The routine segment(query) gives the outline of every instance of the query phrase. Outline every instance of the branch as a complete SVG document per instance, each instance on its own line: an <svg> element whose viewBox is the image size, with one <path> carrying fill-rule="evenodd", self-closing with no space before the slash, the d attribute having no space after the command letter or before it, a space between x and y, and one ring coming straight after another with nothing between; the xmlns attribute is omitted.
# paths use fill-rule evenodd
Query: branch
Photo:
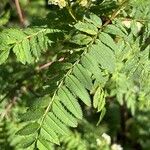
<svg viewBox="0 0 150 150"><path fill-rule="evenodd" d="M49 62L38 67L37 66L37 71L40 71L47 68L53 64L54 62L51 61ZM65 59L63 57L58 60L60 62L61 62Z"/></svg>
<svg viewBox="0 0 150 150"><path fill-rule="evenodd" d="M25 22L22 11L20 5L19 0L15 0L15 3L17 11L21 25L25 26Z"/></svg>
<svg viewBox="0 0 150 150"><path fill-rule="evenodd" d="M124 9L127 4L127 0L124 0L117 10L112 14L109 20L105 22L103 26L105 27L106 26L113 20L115 19L123 8L124 6Z"/></svg>
<svg viewBox="0 0 150 150"><path fill-rule="evenodd" d="M17 97L15 96L12 100L6 107L6 108L1 114L0 119L1 121L6 117L13 106L16 102L17 101Z"/></svg>

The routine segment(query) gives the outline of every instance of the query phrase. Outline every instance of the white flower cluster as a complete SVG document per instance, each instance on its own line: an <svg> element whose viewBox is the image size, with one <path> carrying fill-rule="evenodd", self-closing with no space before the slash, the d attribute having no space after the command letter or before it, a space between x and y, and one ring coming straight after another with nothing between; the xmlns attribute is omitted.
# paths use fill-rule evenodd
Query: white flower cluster
<svg viewBox="0 0 150 150"><path fill-rule="evenodd" d="M102 136L104 140L105 140L108 145L111 143L111 139L109 135L105 133L103 133Z"/></svg>
<svg viewBox="0 0 150 150"><path fill-rule="evenodd" d="M111 147L111 150L122 150L124 149L120 146L122 145L117 144L113 144Z"/></svg>
<svg viewBox="0 0 150 150"><path fill-rule="evenodd" d="M98 137L96 140L97 145L99 146L103 143L102 142Z"/></svg>
<svg viewBox="0 0 150 150"><path fill-rule="evenodd" d="M108 134L104 133L103 133L101 137L103 137L101 139L97 138L96 140L97 146L102 147L100 148L105 148L103 147L108 146L109 149L112 150L123 150L123 147L122 149L121 145L115 143L111 145L111 138Z"/></svg>
<svg viewBox="0 0 150 150"><path fill-rule="evenodd" d="M49 0L49 4L57 5L61 8L68 6L67 5L67 4L66 0Z"/></svg>
<svg viewBox="0 0 150 150"><path fill-rule="evenodd" d="M68 3L67 0L49 0L48 3L50 4L57 5L61 8L62 8L66 7ZM88 4L88 0L78 0L78 4L79 4L84 7L86 7ZM74 3L74 1L72 0L70 0L71 5L75 4ZM97 0L92 0L92 2L95 2Z"/></svg>

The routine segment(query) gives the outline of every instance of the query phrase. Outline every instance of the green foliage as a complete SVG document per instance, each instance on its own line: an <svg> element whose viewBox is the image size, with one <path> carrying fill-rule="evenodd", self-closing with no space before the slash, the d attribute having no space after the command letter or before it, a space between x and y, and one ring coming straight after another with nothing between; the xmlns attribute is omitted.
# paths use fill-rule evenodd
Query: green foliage
<svg viewBox="0 0 150 150"><path fill-rule="evenodd" d="M42 51L46 51L48 47L48 43L52 42L51 40L50 42L46 36L47 33L53 33L58 31L47 29L41 28L43 29L34 28L36 29L26 29L25 31L21 31L21 29L7 29L1 32L3 33L0 34L1 44L1 48L0 46L1 51L0 56L1 59L0 64L4 63L8 57L11 49L14 52L17 58L17 60L24 64L27 63L33 63L36 59L36 61L38 60L40 56Z"/></svg>
<svg viewBox="0 0 150 150"><path fill-rule="evenodd" d="M138 145L144 149L148 149L149 145L149 136L148 132L150 125L148 124L150 103L149 101L150 93L150 57L149 59L150 51L149 41L150 31L150 25L147 19L150 11L148 7L144 11L140 11L149 3L146 0L141 2L137 1L134 6L134 0L128 1L84 1L60 1L50 0L49 13L45 19L38 20L32 25L32 19L30 26L23 28L6 28L15 22L8 21L9 17L2 14L7 21L3 21L2 25L8 25L0 31L0 73L0 86L0 96L2 105L0 108L0 112L2 123L0 126L0 142L4 149L37 149L41 150L62 149L91 149L95 150L100 149L113 150L113 142L122 144L123 148L128 149L134 148ZM13 129L6 129L10 121L6 122L7 118L12 119L13 125L17 126L19 121L19 130L15 129L12 135L8 132ZM108 132L117 141L108 142L104 132ZM140 15L145 14L144 20L141 21ZM137 18L135 14L136 10L140 14ZM15 143L11 143L10 138L14 138ZM137 9L137 3L142 5ZM63 14L68 14L67 20ZM26 1L20 5L27 5ZM9 111L13 106L15 110ZM27 10L32 14L30 8ZM45 10L45 17L46 15L48 10ZM148 144L143 144L145 140ZM96 7L100 8L99 12ZM136 131L130 130L135 128ZM87 118L86 122L83 118ZM95 127L96 122L98 127Z"/></svg>

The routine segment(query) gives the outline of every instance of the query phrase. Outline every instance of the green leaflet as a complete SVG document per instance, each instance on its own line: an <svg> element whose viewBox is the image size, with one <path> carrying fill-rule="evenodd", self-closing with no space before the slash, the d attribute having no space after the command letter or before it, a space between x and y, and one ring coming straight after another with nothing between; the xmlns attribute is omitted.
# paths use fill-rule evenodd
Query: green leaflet
<svg viewBox="0 0 150 150"><path fill-rule="evenodd" d="M45 46L45 38L43 33L37 35L38 44L41 50L44 51L46 50L44 50Z"/></svg>
<svg viewBox="0 0 150 150"><path fill-rule="evenodd" d="M40 137L37 143L37 146L39 150L52 150L52 144L48 141L45 140L41 138Z"/></svg>
<svg viewBox="0 0 150 150"><path fill-rule="evenodd" d="M84 87L76 77L72 75L70 75L66 78L65 83L70 90L71 90L71 92L78 96L87 106L91 106L91 101L88 93Z"/></svg>
<svg viewBox="0 0 150 150"><path fill-rule="evenodd" d="M102 32L99 34L99 40L106 45L112 49L112 50L117 51L118 51L118 46L117 45L109 34Z"/></svg>
<svg viewBox="0 0 150 150"><path fill-rule="evenodd" d="M95 59L92 55L86 54L86 55L82 57L81 61L82 65L92 73L98 82L102 82L103 80L102 73L100 68L98 64L95 60Z"/></svg>
<svg viewBox="0 0 150 150"><path fill-rule="evenodd" d="M22 139L19 145L23 148L27 148L33 144L36 140L34 136L32 136L28 137L30 136L27 137Z"/></svg>
<svg viewBox="0 0 150 150"><path fill-rule="evenodd" d="M114 24L117 25L115 26L122 30L122 32L123 32L127 35L128 35L128 31L126 29L126 25L121 21L123 20L117 19L116 19Z"/></svg>
<svg viewBox="0 0 150 150"><path fill-rule="evenodd" d="M29 41L28 39L24 39L21 46L22 46L22 51L20 51L20 53L24 53L26 62L30 64L31 63L33 62L33 58L31 54L30 48Z"/></svg>
<svg viewBox="0 0 150 150"><path fill-rule="evenodd" d="M94 56L94 58L98 63L99 61L99 64L103 67L101 68L107 69L110 73L114 72L115 68L115 56L111 49L103 44L99 41L97 41L97 44L91 46L90 49L90 53L89 53L93 58Z"/></svg>
<svg viewBox="0 0 150 150"><path fill-rule="evenodd" d="M92 38L91 37L84 34L78 34L74 35L71 39L70 42L80 45L86 45L92 41Z"/></svg>
<svg viewBox="0 0 150 150"><path fill-rule="evenodd" d="M57 133L62 135L66 135L70 134L69 130L66 125L61 122L52 112L49 112L47 116L46 117L44 122L49 126L51 126L49 127Z"/></svg>
<svg viewBox="0 0 150 150"><path fill-rule="evenodd" d="M128 76L133 76L134 73L138 67L139 63L138 65L139 60L138 56L133 56L135 57L132 57L125 62L123 70L126 72L127 72Z"/></svg>
<svg viewBox="0 0 150 150"><path fill-rule="evenodd" d="M36 123L30 123L25 126L16 133L18 135L29 135L34 133L38 130L39 126L39 124L35 122Z"/></svg>
<svg viewBox="0 0 150 150"><path fill-rule="evenodd" d="M97 108L99 113L104 107L105 105L105 95L103 90L99 87L98 88L95 93L93 99L93 104L94 108Z"/></svg>
<svg viewBox="0 0 150 150"><path fill-rule="evenodd" d="M0 14L1 19L0 17L0 26L6 25L9 21L10 17L10 10L6 10L1 16Z"/></svg>
<svg viewBox="0 0 150 150"><path fill-rule="evenodd" d="M41 50L38 45L37 42L37 37L33 37L30 39L31 51L34 57L35 56L37 58L41 57L40 56Z"/></svg>
<svg viewBox="0 0 150 150"><path fill-rule="evenodd" d="M92 24L99 28L102 26L102 20L96 15L92 13L89 15L89 18L85 17L83 18L90 23L94 23Z"/></svg>
<svg viewBox="0 0 150 150"><path fill-rule="evenodd" d="M82 32L84 32L91 35L96 35L98 31L97 26L96 28L93 24L86 22L88 23L84 23L79 21L79 22L74 25L74 27L78 30Z"/></svg>
<svg viewBox="0 0 150 150"><path fill-rule="evenodd" d="M34 109L32 110L37 109L42 108L42 109L47 107L49 103L51 100L51 99L50 95L45 95L45 96L34 101L32 107L31 105L31 109Z"/></svg>
<svg viewBox="0 0 150 150"><path fill-rule="evenodd" d="M20 121L31 121L40 119L43 115L45 110L43 109L37 108L39 109L34 110L30 110L23 114L21 114L19 118L22 120Z"/></svg>
<svg viewBox="0 0 150 150"><path fill-rule="evenodd" d="M59 145L59 140L57 135L54 131L49 125L44 122L40 131L40 138L42 138L43 139L51 142Z"/></svg>
<svg viewBox="0 0 150 150"><path fill-rule="evenodd" d="M72 116L74 115L72 115L68 112L67 111L64 107L59 101L57 97L57 100L56 98L52 106L52 110L55 115L64 123L69 126L74 127L78 126L77 125L77 120Z"/></svg>
<svg viewBox="0 0 150 150"><path fill-rule="evenodd" d="M60 100L64 105L73 115L79 119L82 119L82 111L80 106L77 100L65 86L61 87L58 91L58 95L60 99Z"/></svg>
<svg viewBox="0 0 150 150"><path fill-rule="evenodd" d="M13 51L17 57L18 61L22 62L24 65L26 62L26 58L24 53L23 52L22 46L19 44L20 45L15 45L13 49Z"/></svg>
<svg viewBox="0 0 150 150"><path fill-rule="evenodd" d="M8 57L10 52L9 48L8 50L4 50L0 51L0 65L4 63Z"/></svg>
<svg viewBox="0 0 150 150"><path fill-rule="evenodd" d="M99 100L100 94L100 86L96 91L93 98L93 105L95 109L96 107L97 109Z"/></svg>
<svg viewBox="0 0 150 150"><path fill-rule="evenodd" d="M91 90L93 85L92 82L91 75L89 71L85 69L82 65L79 64L77 65L73 68L73 73L84 86L86 88L89 90Z"/></svg>
<svg viewBox="0 0 150 150"><path fill-rule="evenodd" d="M98 119L97 126L98 126L104 117L106 112L106 108L104 107L101 112L100 116L99 117L99 121Z"/></svg>
<svg viewBox="0 0 150 150"><path fill-rule="evenodd" d="M10 49L10 48L9 44L10 40L9 36L4 33L5 32L0 32L0 51L6 50Z"/></svg>
<svg viewBox="0 0 150 150"><path fill-rule="evenodd" d="M125 37L126 35L122 30L114 25L107 25L104 30L104 32L116 35L121 37Z"/></svg>

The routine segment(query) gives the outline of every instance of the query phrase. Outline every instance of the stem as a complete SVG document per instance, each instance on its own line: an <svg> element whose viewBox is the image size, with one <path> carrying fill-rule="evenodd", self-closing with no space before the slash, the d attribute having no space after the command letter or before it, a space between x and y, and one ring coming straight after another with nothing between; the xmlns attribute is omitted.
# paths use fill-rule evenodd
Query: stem
<svg viewBox="0 0 150 150"><path fill-rule="evenodd" d="M72 8L69 6L66 7L69 13L73 19L77 22L77 20L74 14L73 13Z"/></svg>
<svg viewBox="0 0 150 150"><path fill-rule="evenodd" d="M70 0L67 0L68 4L66 7L69 13L73 19L77 22L77 20L74 14L73 15L73 11L71 5Z"/></svg>

